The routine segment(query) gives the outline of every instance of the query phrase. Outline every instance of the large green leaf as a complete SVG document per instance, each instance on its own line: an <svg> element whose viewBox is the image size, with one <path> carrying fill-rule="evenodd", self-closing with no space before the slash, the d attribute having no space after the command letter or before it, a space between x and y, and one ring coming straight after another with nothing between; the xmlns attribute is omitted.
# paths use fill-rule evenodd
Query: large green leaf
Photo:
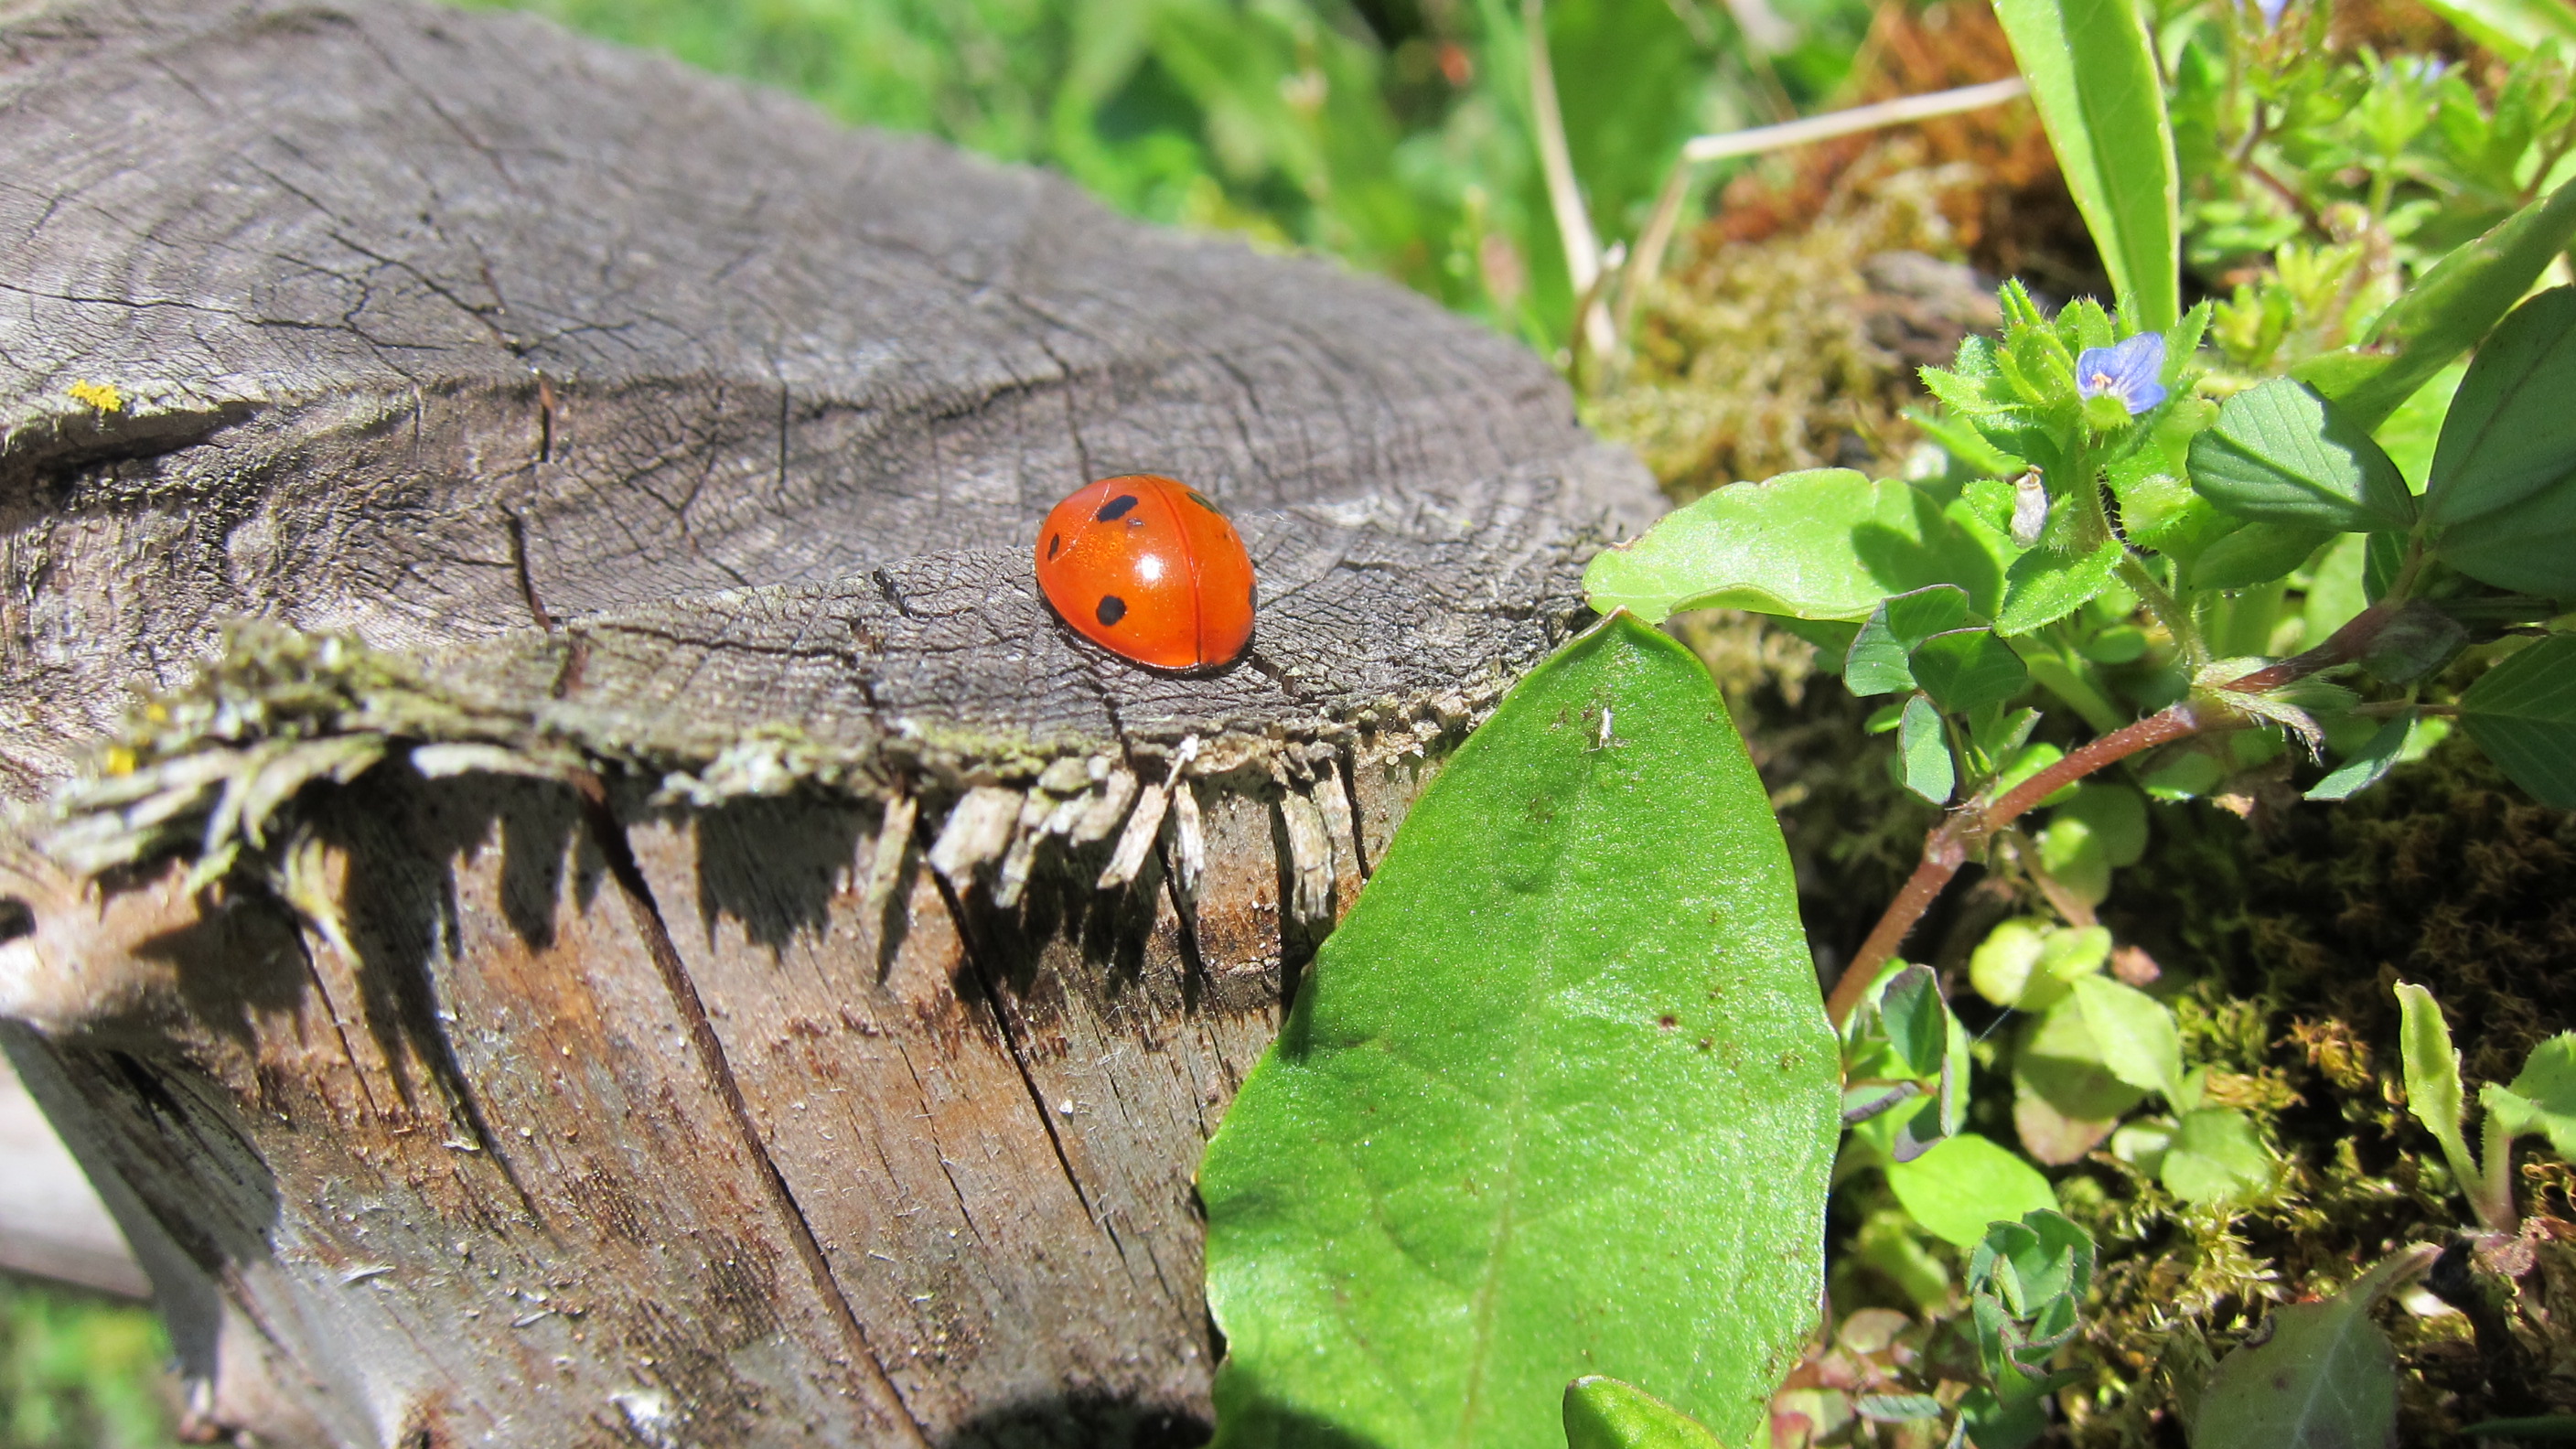
<svg viewBox="0 0 2576 1449"><path fill-rule="evenodd" d="M1685 608L1730 607L1816 620L1865 620L1886 597L1943 582L1962 585L1979 614L1992 612L2004 564L1974 536L1945 516L1938 502L1899 479L1871 480L1849 469L1822 469L1781 475L1763 483L1733 483L1667 516L1640 538L1597 554L1585 573L1586 594L1595 609L1629 608L1651 624Z"/></svg>
<svg viewBox="0 0 2576 1449"><path fill-rule="evenodd" d="M2568 404L2576 395L2576 287L2562 287L2533 296L2504 321L2467 369L2442 430L2425 497L2427 516L2442 528L2435 542L2439 556L2466 574L2502 588L2560 597L2576 596L2576 408Z"/></svg>
<svg viewBox="0 0 2576 1449"><path fill-rule="evenodd" d="M2317 356L2293 369L2294 376L2318 388L2357 426L2373 430L2446 366L2478 343L2513 306L2576 234L2576 181L2522 208L2475 241L2459 247L2428 271L2372 324L2370 333L2353 347Z"/></svg>
<svg viewBox="0 0 2576 1449"><path fill-rule="evenodd" d="M2069 186L2118 294L2137 330L2162 332L2174 326L2180 315L2176 161L2164 96L2140 9L2129 0L1999 0L1995 6Z"/></svg>
<svg viewBox="0 0 2576 1449"><path fill-rule="evenodd" d="M1615 1373L1701 1420L1731 1443L1746 1442L1816 1319L1826 1183L1838 1136L1838 1058L1797 914L1789 863L1765 795L1708 673L1679 645L1623 614L1578 639L1524 681L1425 792L1351 914L1321 949L1277 1043L1246 1081L1202 1163L1209 1304L1230 1348L1216 1386L1222 1445L1556 1446L1562 1389L1579 1374Z"/></svg>
<svg viewBox="0 0 2576 1449"><path fill-rule="evenodd" d="M2414 500L2395 464L2372 438L2305 384L2277 378L2229 398L2212 428L2194 438L2189 449L2193 488L2218 507L2242 517L2311 529L2351 532L2406 528L2414 519Z"/></svg>
<svg viewBox="0 0 2576 1449"><path fill-rule="evenodd" d="M2517 307L2482 346L2466 371L2447 414L2428 479L2424 502L2428 518L2437 525L2452 525L2522 503L2547 490L2568 486L2576 470L2576 376L2576 287L2560 287L2538 294Z"/></svg>
<svg viewBox="0 0 2576 1449"><path fill-rule="evenodd" d="M2576 808L2576 636L2560 635L2538 641L2504 660L2472 684L2459 701L2461 723L2470 736L2505 773L2542 803L2561 809Z"/></svg>

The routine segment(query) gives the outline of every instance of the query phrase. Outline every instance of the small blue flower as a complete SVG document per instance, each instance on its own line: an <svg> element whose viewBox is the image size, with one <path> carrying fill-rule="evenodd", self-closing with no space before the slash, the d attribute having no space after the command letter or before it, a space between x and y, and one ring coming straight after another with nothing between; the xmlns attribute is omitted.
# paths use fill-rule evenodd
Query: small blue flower
<svg viewBox="0 0 2576 1449"><path fill-rule="evenodd" d="M2142 414L2165 400L2168 390L2158 381L2165 360L2165 340L2161 334L2149 332L2129 338L2109 348L2087 348L2078 356L2076 370L2079 394L2086 399L2105 395L2117 398L2132 416Z"/></svg>
<svg viewBox="0 0 2576 1449"><path fill-rule="evenodd" d="M2261 15L2267 28L2277 28L2288 4L2288 0L2255 0L2256 7Z"/></svg>

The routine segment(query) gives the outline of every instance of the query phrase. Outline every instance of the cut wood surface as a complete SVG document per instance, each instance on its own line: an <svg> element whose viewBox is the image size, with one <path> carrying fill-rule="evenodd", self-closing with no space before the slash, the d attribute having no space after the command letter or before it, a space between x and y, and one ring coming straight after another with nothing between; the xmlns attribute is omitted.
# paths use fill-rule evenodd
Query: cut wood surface
<svg viewBox="0 0 2576 1449"><path fill-rule="evenodd" d="M0 1040L120 1218L172 1322L201 1427L341 1444L1182 1443L1203 1430L1210 1359L1190 1170L1315 941L1357 892L1426 768L1577 617L1582 559L1656 508L1643 470L1576 427L1568 394L1537 358L1380 281L1116 220L1059 180L833 124L803 106L508 16L405 6L88 3L0 9L0 577L0 780L20 819L0 880L26 913L0 954ZM1034 588L1029 539L1048 507L1088 478L1130 470L1178 475L1231 511L1261 571L1262 613L1248 658L1210 677L1154 675L1097 651L1054 622Z"/></svg>

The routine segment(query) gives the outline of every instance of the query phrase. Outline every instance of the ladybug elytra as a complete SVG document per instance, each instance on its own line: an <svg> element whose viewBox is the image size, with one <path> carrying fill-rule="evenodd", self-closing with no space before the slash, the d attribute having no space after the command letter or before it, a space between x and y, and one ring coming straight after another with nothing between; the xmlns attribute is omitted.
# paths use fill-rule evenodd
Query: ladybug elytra
<svg viewBox="0 0 2576 1449"><path fill-rule="evenodd" d="M1202 494L1170 478L1143 474L1106 478L1079 489L1052 509L1038 535L1035 568L1044 596L1062 619L1083 636L1130 660L1167 670L1204 669L1229 663L1241 653L1253 630L1257 596L1252 565L1241 539L1223 513Z"/></svg>

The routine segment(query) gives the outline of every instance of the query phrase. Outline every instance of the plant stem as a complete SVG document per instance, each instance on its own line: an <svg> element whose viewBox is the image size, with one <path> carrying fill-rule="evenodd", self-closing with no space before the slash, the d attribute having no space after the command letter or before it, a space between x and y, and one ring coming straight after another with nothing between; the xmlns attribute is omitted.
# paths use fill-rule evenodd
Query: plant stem
<svg viewBox="0 0 2576 1449"><path fill-rule="evenodd" d="M2139 597L2149 613L2165 630L2194 672L2207 662L2205 646L2187 611L2153 575L2138 556L2124 548L2118 566L2119 576Z"/></svg>
<svg viewBox="0 0 2576 1449"><path fill-rule="evenodd" d="M2513 1202L2511 1183L2513 1135L2493 1110L2485 1111L2482 1135L2483 1181L2463 1182L2463 1190L2470 1196L2472 1208L2481 1225L2491 1232L2507 1235L2514 1233L2519 1225Z"/></svg>
<svg viewBox="0 0 2576 1449"><path fill-rule="evenodd" d="M2049 795L2105 767L2150 748L2192 736L2254 726L2265 722L2236 710L2219 698L2185 699L2163 711L2092 740L1993 801L1972 804L1948 816L1927 835L1921 861L1835 984L1826 1009L1837 1027L1847 1020L1879 973L1974 850ZM2397 612L2393 595L2363 611L2317 647L2218 685L2211 695L2265 693L2362 657Z"/></svg>

